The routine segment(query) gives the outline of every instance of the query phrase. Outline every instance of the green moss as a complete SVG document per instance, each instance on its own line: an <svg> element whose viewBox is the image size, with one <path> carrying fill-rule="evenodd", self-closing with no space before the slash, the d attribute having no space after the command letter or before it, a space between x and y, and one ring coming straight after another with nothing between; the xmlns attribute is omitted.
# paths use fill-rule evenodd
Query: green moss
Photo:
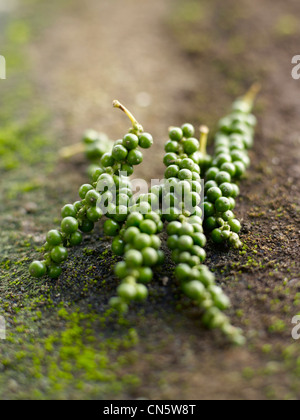
<svg viewBox="0 0 300 420"><path fill-rule="evenodd" d="M277 319L279 320L275 320L275 322L269 327L269 331L273 333L280 333L286 330L287 327L284 321Z"/></svg>
<svg viewBox="0 0 300 420"><path fill-rule="evenodd" d="M15 20L8 26L7 31L7 38L10 43L17 45L22 45L26 44L30 41L31 31L30 27L28 23L22 20Z"/></svg>
<svg viewBox="0 0 300 420"><path fill-rule="evenodd" d="M248 367L243 370L242 374L245 379L250 380L255 376L255 372L254 371L251 367Z"/></svg>
<svg viewBox="0 0 300 420"><path fill-rule="evenodd" d="M270 354L272 350L272 345L268 344L266 344L262 346L262 352L265 354Z"/></svg>
<svg viewBox="0 0 300 420"><path fill-rule="evenodd" d="M297 34L299 31L299 26L298 19L293 15L283 15L285 16L281 16L276 24L275 29L276 34L277 34L282 37L285 37Z"/></svg>
<svg viewBox="0 0 300 420"><path fill-rule="evenodd" d="M182 2L177 2L176 6L173 10L171 14L170 19L174 24L190 24L194 23L198 24L202 21L207 17L207 8L201 3L195 0L190 1Z"/></svg>
<svg viewBox="0 0 300 420"><path fill-rule="evenodd" d="M137 356L131 357L130 354L138 344L139 340L136 330L132 329L119 331L117 335L113 334L106 338L101 330L101 316L92 312L88 314L81 313L77 310L69 311L63 308L52 314L52 318L56 316L63 320L63 323L56 332L51 334L46 337L40 336L35 339L32 345L28 339L27 325L18 325L15 329L15 334L11 334L8 341L12 343L24 336L23 349L19 351L13 347L9 349L9 358L1 357L1 364L7 367L13 366L15 372L21 373L26 365L32 380L27 383L26 390L22 389L22 398L34 398L34 390L39 389L40 398L60 398L68 395L69 391L75 388L79 390L86 384L90 384L90 395L99 393L103 396L116 390L120 393L123 387L138 387L141 381L133 374L124 371L124 359L127 368L137 360ZM10 392L6 389L0 389L0 397L7 397ZM45 392L39 382L47 380L49 386ZM40 319L43 326L43 315ZM119 355L122 350L122 359Z"/></svg>

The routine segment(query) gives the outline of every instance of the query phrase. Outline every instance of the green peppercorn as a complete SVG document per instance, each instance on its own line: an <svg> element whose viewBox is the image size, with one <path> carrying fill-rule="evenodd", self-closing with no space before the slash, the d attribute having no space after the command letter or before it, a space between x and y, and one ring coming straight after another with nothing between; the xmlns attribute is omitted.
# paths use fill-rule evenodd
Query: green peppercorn
<svg viewBox="0 0 300 420"><path fill-rule="evenodd" d="M67 204L69 205L66 205L62 208L61 213L62 218L69 217L76 217L77 212L72 204Z"/></svg>
<svg viewBox="0 0 300 420"><path fill-rule="evenodd" d="M120 145L115 145L112 150L112 156L117 162L121 162L125 160L128 154L128 151L124 146Z"/></svg>
<svg viewBox="0 0 300 420"><path fill-rule="evenodd" d="M121 175L121 174L129 177L130 176L134 173L134 169L133 166L126 163L122 163L121 167L119 171L119 175Z"/></svg>
<svg viewBox="0 0 300 420"><path fill-rule="evenodd" d="M233 192L232 191L232 196L234 199L239 196L240 192L240 190L237 184L231 184Z"/></svg>
<svg viewBox="0 0 300 420"><path fill-rule="evenodd" d="M192 255L188 252L181 252L179 256L179 263L183 264L187 264L187 265L191 266L190 262L191 262Z"/></svg>
<svg viewBox="0 0 300 420"><path fill-rule="evenodd" d="M128 211L128 207L123 205L119 205L121 206L116 206L116 212L114 216L113 217L114 220L118 222L123 222L127 219Z"/></svg>
<svg viewBox="0 0 300 420"><path fill-rule="evenodd" d="M233 184L226 182L220 185L220 190L221 190L224 197L229 197L233 195L234 193L234 191Z"/></svg>
<svg viewBox="0 0 300 420"><path fill-rule="evenodd" d="M201 184L197 181L193 181L191 182L192 190L192 191L198 193L196 194L200 194L202 190L202 188Z"/></svg>
<svg viewBox="0 0 300 420"><path fill-rule="evenodd" d="M179 149L179 145L178 142L170 140L170 141L167 142L165 146L165 152L168 153L177 153Z"/></svg>
<svg viewBox="0 0 300 420"><path fill-rule="evenodd" d="M204 187L205 195L210 188L218 187L218 184L213 180L209 180L211 181L207 181L205 184L205 189Z"/></svg>
<svg viewBox="0 0 300 420"><path fill-rule="evenodd" d="M217 199L215 203L215 207L217 212L223 213L231 209L231 203L229 199L225 197L221 197Z"/></svg>
<svg viewBox="0 0 300 420"><path fill-rule="evenodd" d="M139 302L146 300L148 296L148 291L147 287L146 287L142 284L137 284L136 287L136 291L135 300Z"/></svg>
<svg viewBox="0 0 300 420"><path fill-rule="evenodd" d="M167 232L169 236L175 235L179 233L179 231L182 226L182 224L181 223L177 221L172 221L174 222L169 223L167 227Z"/></svg>
<svg viewBox="0 0 300 420"><path fill-rule="evenodd" d="M80 245L83 239L82 234L78 231L73 233L72 233L69 239L69 242L71 246L76 246Z"/></svg>
<svg viewBox="0 0 300 420"><path fill-rule="evenodd" d="M234 219L230 219L228 222L230 227L232 231L232 232L237 233L239 233L241 229L241 225L239 221L240 220Z"/></svg>
<svg viewBox="0 0 300 420"><path fill-rule="evenodd" d="M105 188L111 188L114 186L116 186L115 181L115 179L110 175L106 173L105 173L99 176L98 183L97 187L98 191L102 191L100 192L104 191ZM99 190L99 187L101 187L101 189Z"/></svg>
<svg viewBox="0 0 300 420"><path fill-rule="evenodd" d="M139 144L139 139L136 135L132 134L128 134L124 136L122 143L124 147L128 150L132 150L137 148Z"/></svg>
<svg viewBox="0 0 300 420"><path fill-rule="evenodd" d="M123 240L118 237L117 237L113 240L112 245L112 251L115 255L120 256L122 256L124 253L125 244Z"/></svg>
<svg viewBox="0 0 300 420"><path fill-rule="evenodd" d="M76 212L76 214L80 211L83 206L83 205L82 201L78 201L74 203L73 206Z"/></svg>
<svg viewBox="0 0 300 420"><path fill-rule="evenodd" d="M95 190L91 190L86 194L85 198L86 202L89 206L96 206L97 203L100 198L100 194L96 191Z"/></svg>
<svg viewBox="0 0 300 420"><path fill-rule="evenodd" d="M129 301L135 299L136 293L136 288L134 285L128 284L121 284L117 289L118 296L126 301Z"/></svg>
<svg viewBox="0 0 300 420"><path fill-rule="evenodd" d="M145 149L149 149L153 144L153 137L148 133L144 133L139 136L139 144L141 148Z"/></svg>
<svg viewBox="0 0 300 420"><path fill-rule="evenodd" d="M205 289L204 285L200 282L196 280L195 280L184 284L184 291L185 293L190 299L198 301L202 301L204 299L205 295Z"/></svg>
<svg viewBox="0 0 300 420"><path fill-rule="evenodd" d="M178 159L178 156L174 153L169 153L165 154L163 161L165 165L165 166L169 166L176 163Z"/></svg>
<svg viewBox="0 0 300 420"><path fill-rule="evenodd" d="M212 187L214 188L210 188L207 192L207 198L209 202L214 203L221 197L222 197L222 191L217 187Z"/></svg>
<svg viewBox="0 0 300 420"><path fill-rule="evenodd" d="M151 267L157 264L158 260L158 255L156 250L150 247L147 247L142 250L143 265L150 267Z"/></svg>
<svg viewBox="0 0 300 420"><path fill-rule="evenodd" d="M228 210L233 210L235 208L236 204L236 202L234 198L233 197L229 197L228 199L230 202L230 209Z"/></svg>
<svg viewBox="0 0 300 420"><path fill-rule="evenodd" d="M219 172L215 179L216 182L220 185L224 183L230 183L231 181L231 176L228 172L222 171L220 172Z"/></svg>
<svg viewBox="0 0 300 420"><path fill-rule="evenodd" d="M91 190L93 190L93 189L92 185L88 184L85 184L81 186L79 190L79 195L81 199L84 199L87 193Z"/></svg>
<svg viewBox="0 0 300 420"><path fill-rule="evenodd" d="M192 224L193 225L198 224L202 224L202 220L201 217L197 216L198 215L194 215L192 216L188 219L188 223Z"/></svg>
<svg viewBox="0 0 300 420"><path fill-rule="evenodd" d="M178 174L178 178L181 180L192 180L193 176L192 172L190 170L186 169L181 169Z"/></svg>
<svg viewBox="0 0 300 420"><path fill-rule="evenodd" d="M177 176L179 172L179 167L176 165L172 165L168 166L168 167L165 172L165 178L167 179L177 177Z"/></svg>
<svg viewBox="0 0 300 420"><path fill-rule="evenodd" d="M191 274L191 268L186 264L180 264L176 266L175 273L176 277L179 281L183 281L189 279L189 278Z"/></svg>
<svg viewBox="0 0 300 420"><path fill-rule="evenodd" d="M171 235L173 236L169 236L167 240L167 245L169 249L173 250L177 249L178 245L178 236L176 235Z"/></svg>
<svg viewBox="0 0 300 420"><path fill-rule="evenodd" d="M117 263L115 267L115 272L116 276L120 278L121 279L125 278L128 274L128 269L126 264L123 260L122 262Z"/></svg>
<svg viewBox="0 0 300 420"><path fill-rule="evenodd" d="M181 128L184 137L187 138L193 137L195 134L195 130L192 124L185 123Z"/></svg>
<svg viewBox="0 0 300 420"><path fill-rule="evenodd" d="M127 162L131 165L133 166L138 165L143 162L143 155L139 150L135 149L133 149L128 153Z"/></svg>
<svg viewBox="0 0 300 420"><path fill-rule="evenodd" d="M148 284L153 278L153 273L150 267L140 267L138 271L138 281L141 283Z"/></svg>
<svg viewBox="0 0 300 420"><path fill-rule="evenodd" d="M116 221L109 219L104 223L104 231L105 235L113 237L118 235L118 234L120 230L120 225Z"/></svg>
<svg viewBox="0 0 300 420"><path fill-rule="evenodd" d="M214 215L215 213L215 208L213 203L209 202L204 202L204 210L205 218L208 218Z"/></svg>
<svg viewBox="0 0 300 420"><path fill-rule="evenodd" d="M127 267L132 268L138 268L142 265L143 261L142 253L136 250L129 250L125 255L125 260Z"/></svg>
<svg viewBox="0 0 300 420"><path fill-rule="evenodd" d="M44 276L47 272L47 268L45 263L40 261L34 261L34 262L30 264L29 271L31 276L36 278L40 278Z"/></svg>
<svg viewBox="0 0 300 420"><path fill-rule="evenodd" d="M220 244L224 242L224 238L222 232L222 230L218 228L213 230L211 235L212 239L215 243Z"/></svg>
<svg viewBox="0 0 300 420"><path fill-rule="evenodd" d="M89 233L93 231L94 227L94 223L91 221L87 219L85 219L80 222L80 224L79 228L82 232L87 233Z"/></svg>
<svg viewBox="0 0 300 420"><path fill-rule="evenodd" d="M150 220L145 220L140 223L140 228L141 232L145 233L149 235L155 234L157 231L157 227L154 221Z"/></svg>
<svg viewBox="0 0 300 420"><path fill-rule="evenodd" d="M132 242L136 239L134 238L140 235L140 231L136 226L132 226L128 228L127 228L124 234L124 241L127 243L134 243Z"/></svg>
<svg viewBox="0 0 300 420"><path fill-rule="evenodd" d="M103 215L103 214L100 208L96 207L92 207L87 210L87 216L89 220L95 223L96 222L100 220Z"/></svg>
<svg viewBox="0 0 300 420"><path fill-rule="evenodd" d="M235 161L234 164L236 170L235 177L239 178L245 173L246 169L246 168L243 162L241 161Z"/></svg>
<svg viewBox="0 0 300 420"><path fill-rule="evenodd" d="M186 235L182 235L184 236L179 237L178 242L178 249L180 249L182 251L188 251L192 248L193 244L193 240L190 236Z"/></svg>
<svg viewBox="0 0 300 420"><path fill-rule="evenodd" d="M151 238L151 242L150 247L154 248L155 250L159 250L161 247L161 242L160 238L156 235L151 235L150 238Z"/></svg>
<svg viewBox="0 0 300 420"><path fill-rule="evenodd" d="M133 212L128 216L126 225L129 227L132 226L136 226L136 227L140 225L140 224L144 219L143 215L137 212Z"/></svg>
<svg viewBox="0 0 300 420"><path fill-rule="evenodd" d="M57 230L52 230L50 231L49 231L46 237L47 243L51 246L57 246L61 244L62 242L62 237L61 233Z"/></svg>
<svg viewBox="0 0 300 420"><path fill-rule="evenodd" d="M75 218L71 217L67 217L63 219L61 224L61 228L63 232L69 235L77 231L78 229L78 222Z"/></svg>
<svg viewBox="0 0 300 420"><path fill-rule="evenodd" d="M204 223L205 229L209 230L210 231L211 231L218 227L217 219L216 218L212 216L212 217L207 218Z"/></svg>
<svg viewBox="0 0 300 420"><path fill-rule="evenodd" d="M184 140L183 141L183 145L184 151L187 155L191 155L199 150L200 146L199 141L195 138L192 137Z"/></svg>
<svg viewBox="0 0 300 420"><path fill-rule="evenodd" d="M213 167L209 169L206 173L205 177L207 181L214 180L216 179L216 177L220 171L219 172L219 168Z"/></svg>
<svg viewBox="0 0 300 420"><path fill-rule="evenodd" d="M193 232L192 237L194 244L203 248L206 246L206 241L207 243L206 236L202 233L194 233Z"/></svg>
<svg viewBox="0 0 300 420"><path fill-rule="evenodd" d="M187 223L183 223L179 229L178 231L178 235L181 236L186 235L191 236L194 232L194 230L193 225Z"/></svg>
<svg viewBox="0 0 300 420"><path fill-rule="evenodd" d="M98 168L94 169L92 174L91 175L91 179L92 177L93 182L97 182L99 177L106 171L102 168L96 167Z"/></svg>
<svg viewBox="0 0 300 420"><path fill-rule="evenodd" d="M222 217L224 221L228 221L234 218L235 218L234 213L230 210L228 211L223 213L222 216Z"/></svg>
<svg viewBox="0 0 300 420"><path fill-rule="evenodd" d="M164 211L164 216L167 221L170 222L177 220L178 216L182 214L182 213L179 209L172 207L173 208L169 208Z"/></svg>
<svg viewBox="0 0 300 420"><path fill-rule="evenodd" d="M68 252L67 249L61 246L57 246L51 250L51 258L55 263L59 264L66 260L68 256Z"/></svg>
<svg viewBox="0 0 300 420"><path fill-rule="evenodd" d="M141 234L137 235L134 239L133 244L135 249L140 250L151 246L151 239L150 235L141 233L143 234Z"/></svg>
<svg viewBox="0 0 300 420"><path fill-rule="evenodd" d="M181 141L183 137L183 133L181 129L179 128L172 128L169 132L169 138L173 141L177 141L177 142Z"/></svg>

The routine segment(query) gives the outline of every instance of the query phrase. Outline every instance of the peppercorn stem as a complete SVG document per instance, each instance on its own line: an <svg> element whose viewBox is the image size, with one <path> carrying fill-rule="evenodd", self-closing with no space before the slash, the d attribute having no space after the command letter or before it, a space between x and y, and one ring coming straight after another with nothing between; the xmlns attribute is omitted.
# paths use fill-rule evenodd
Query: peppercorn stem
<svg viewBox="0 0 300 420"><path fill-rule="evenodd" d="M74 156L78 154L82 153L85 151L85 147L83 143L77 143L70 146L65 147L61 149L60 148L59 154L60 158L65 159L69 159Z"/></svg>
<svg viewBox="0 0 300 420"><path fill-rule="evenodd" d="M209 128L206 126L202 125L201 127L200 125L200 152L205 156L207 153L207 143L209 131Z"/></svg>
<svg viewBox="0 0 300 420"><path fill-rule="evenodd" d="M243 98L243 101L246 102L253 107L254 102L257 96L261 89L262 88L260 83L256 82L258 83L254 83L249 90L245 95Z"/></svg>
<svg viewBox="0 0 300 420"><path fill-rule="evenodd" d="M113 107L121 110L125 113L132 123L134 131L139 132L137 133L142 133L144 130L141 124L138 123L138 122L131 112L123 105L117 100L114 100L113 103Z"/></svg>

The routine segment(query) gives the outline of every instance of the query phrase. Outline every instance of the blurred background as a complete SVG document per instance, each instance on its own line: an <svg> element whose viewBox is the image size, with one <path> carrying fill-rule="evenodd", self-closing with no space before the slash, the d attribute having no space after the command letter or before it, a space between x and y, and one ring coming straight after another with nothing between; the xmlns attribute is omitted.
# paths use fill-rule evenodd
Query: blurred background
<svg viewBox="0 0 300 420"><path fill-rule="evenodd" d="M300 398L299 345L290 339L290 320L300 309L298 284L299 276L300 81L292 78L292 57L300 53L300 4L298 0L143 0L0 0L0 54L6 58L7 80L0 80L0 308L13 334L10 341L0 346L0 396L8 398L25 397L86 398L112 397L141 398L254 398L286 399ZM162 154L169 126L190 122L196 125L208 124L212 139L218 119L227 113L233 100L244 93L256 80L263 85L255 110L259 123L256 143L251 155L252 167L243 184L237 211L243 222L243 239L248 250L240 254L209 251L208 263L214 266L218 280L232 299L233 305L230 315L234 323L245 330L249 344L243 349L227 348L216 335L201 330L196 314L190 314L174 302L177 291L162 285L160 278L151 291L153 298L146 308L147 317L132 315L131 323L143 339L139 342L131 338L124 347L105 347L106 339L114 330L101 324L97 330L89 323L90 337L84 344L75 333L79 321L57 315L56 309L49 309L49 302L55 302L55 308L101 312L111 290L101 288L103 279L114 286L111 255L102 263L99 256L99 231L73 258L84 274L84 282L73 284L75 274L71 264L67 267L66 276L57 284L33 284L27 273L28 264L36 250L43 242L45 232L59 223L59 210L65 203L77 200L77 187L86 181L86 160L82 154L64 162L58 155L59 148L77 143L87 128L105 131L113 140L122 137L129 127L125 116L112 108L112 99L118 99L130 109L145 129L154 135L155 144L135 174L149 180L163 176ZM59 337L66 332L75 337L89 353L86 360L62 360ZM109 352L107 365L114 363L114 376L93 377L100 360L93 358L100 350Z"/></svg>
<svg viewBox="0 0 300 420"><path fill-rule="evenodd" d="M104 1L89 0L84 3L74 0L54 1L49 5L37 0L1 0L0 7L2 23L1 52L7 58L8 80L1 83L2 90L29 89L28 77L33 82L43 106L51 109L53 121L63 139L63 144L76 142L85 128L92 127L107 132L113 138L118 138L120 117L110 110L112 99L117 98L127 105L156 137L156 146L151 152L153 169L162 175L158 157L162 152L162 146L167 127L188 120L196 124L205 123L213 129L217 118L223 114L232 98L243 93L254 81L263 82L265 92L259 107L271 106L278 94L281 107L292 107L291 99L299 106L294 90L298 85L291 78L291 59L297 52L297 44L299 37L299 6L297 1L290 0L284 3L267 0L253 2L230 0L225 4L221 1L181 0L151 1L118 0ZM17 74L24 84L19 88Z"/></svg>

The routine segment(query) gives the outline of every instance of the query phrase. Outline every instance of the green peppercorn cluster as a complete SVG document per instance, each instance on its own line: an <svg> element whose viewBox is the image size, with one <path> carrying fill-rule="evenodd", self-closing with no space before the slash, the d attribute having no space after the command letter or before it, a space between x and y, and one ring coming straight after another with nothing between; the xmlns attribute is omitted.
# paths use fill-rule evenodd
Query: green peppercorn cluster
<svg viewBox="0 0 300 420"><path fill-rule="evenodd" d="M143 160L143 155L139 148L147 149L151 147L153 143L153 139L150 134L142 132L136 132L136 134L132 133L126 134L122 140L117 140L114 145L111 153L105 153L101 159L101 167L95 171L94 177L98 177L96 190L100 192L100 207L102 207L108 218L104 225L104 231L107 236L117 236L120 231L130 212L134 211L133 205L137 204L132 200L132 187L129 178L134 172L134 166L141 164ZM148 208L151 209L150 203ZM103 170L104 173L100 174Z"/></svg>
<svg viewBox="0 0 300 420"><path fill-rule="evenodd" d="M119 236L114 239L112 246L112 251L119 256L124 256L124 261L119 262L115 268L115 274L122 280L117 290L118 296L111 298L110 305L124 312L128 310L128 304L132 301L141 301L146 299L148 295L148 291L146 285L153 279L153 268L158 265L162 264L164 260L164 253L160 250L161 246L161 241L158 235L163 229L163 224L159 213L150 210L146 213L144 213L145 208L142 204L148 204L146 201L139 203L144 207L142 211L131 212L128 217L125 226L121 231Z"/></svg>
<svg viewBox="0 0 300 420"><path fill-rule="evenodd" d="M84 153L86 157L92 164L88 167L88 172L90 175L93 173L94 169L98 167L99 161L103 155L111 150L113 143L108 137L105 133L100 133L94 130L89 129L85 131L81 142L62 148L59 152L59 156L64 159L69 159L75 155Z"/></svg>
<svg viewBox="0 0 300 420"><path fill-rule="evenodd" d="M204 249L206 242L206 236L203 234L202 221L198 216L192 216L181 221L174 221L167 225L168 240L168 245L172 252L173 261L176 263L175 276L181 285L182 290L186 296L192 300L203 312L203 322L206 327L210 329L219 329L233 342L240 345L244 342L241 330L232 326L228 318L223 312L230 307L230 300L224 293L221 288L216 285L214 274L203 263L206 257Z"/></svg>
<svg viewBox="0 0 300 420"><path fill-rule="evenodd" d="M165 144L165 155L163 161L166 167L165 174L165 180L163 188L162 205L162 210L164 218L170 222L177 219L179 215L183 214L187 216L192 215L196 215L203 216L200 207L201 179L200 174L201 170L199 165L195 161L195 155L200 147L199 141L194 137L195 131L194 127L190 124L186 124L180 128L176 127L169 129L169 136L170 140Z"/></svg>
<svg viewBox="0 0 300 420"><path fill-rule="evenodd" d="M167 244L172 253L172 258L176 265L175 276L179 282L185 295L197 304L204 314L203 319L205 325L209 328L219 328L233 342L240 344L244 341L241 331L231 326L229 319L221 312L229 308L230 302L228 298L223 292L221 288L216 285L213 273L204 264L206 257L205 247L207 240L203 232L201 204L201 195L202 187L201 182L198 150L200 149L202 142L206 143L208 132L207 127L201 127L201 139L200 143L194 136L195 132L194 127L188 123L179 128L172 128L169 132L169 140L165 146L166 153L164 162L167 167L165 174L165 180L162 190L163 216L168 221L167 230L168 237ZM210 159L203 159L206 165ZM201 152L201 157L205 156Z"/></svg>
<svg viewBox="0 0 300 420"><path fill-rule="evenodd" d="M234 102L231 114L222 119L219 123L219 130L215 138L215 147L214 156L211 167L206 171L205 178L205 198L204 207L205 219L204 226L206 230L211 233L211 238L215 243L220 244L228 242L231 247L239 248L242 244L238 235L241 229L241 224L233 212L240 190L237 182L243 175L250 164L248 152L253 145L254 131L256 120L255 116L251 114L253 103L253 96L251 90L248 95Z"/></svg>
<svg viewBox="0 0 300 420"><path fill-rule="evenodd" d="M82 141L84 152L86 157L91 163L87 170L88 176L92 179L94 173L99 166L99 162L104 154L110 152L113 146L113 143L108 137L105 133L100 133L94 130L86 130L83 136ZM71 153L72 148L70 148Z"/></svg>
<svg viewBox="0 0 300 420"><path fill-rule="evenodd" d="M104 133L100 133L94 130L87 130L84 134L82 139L84 146L86 158L93 163L97 164L104 154L110 151L113 143L109 140L108 136Z"/></svg>
<svg viewBox="0 0 300 420"><path fill-rule="evenodd" d="M61 265L68 257L67 248L78 245L82 242L82 233L89 233L93 231L95 225L102 217L105 212L107 219L104 224L104 231L107 236L117 236L127 218L132 195L132 190L129 177L133 172L133 166L141 163L144 157L138 148L149 148L154 143L151 134L144 133L141 126L134 122L134 128L122 140L118 140L114 143L111 153L106 153L101 157L100 166L94 170L92 177L94 183L82 185L79 190L80 201L64 206L61 212L62 217L61 230L51 230L46 237L44 261L34 261L29 268L30 274L34 277L40 278L47 274L52 278L58 278L61 273Z"/></svg>

